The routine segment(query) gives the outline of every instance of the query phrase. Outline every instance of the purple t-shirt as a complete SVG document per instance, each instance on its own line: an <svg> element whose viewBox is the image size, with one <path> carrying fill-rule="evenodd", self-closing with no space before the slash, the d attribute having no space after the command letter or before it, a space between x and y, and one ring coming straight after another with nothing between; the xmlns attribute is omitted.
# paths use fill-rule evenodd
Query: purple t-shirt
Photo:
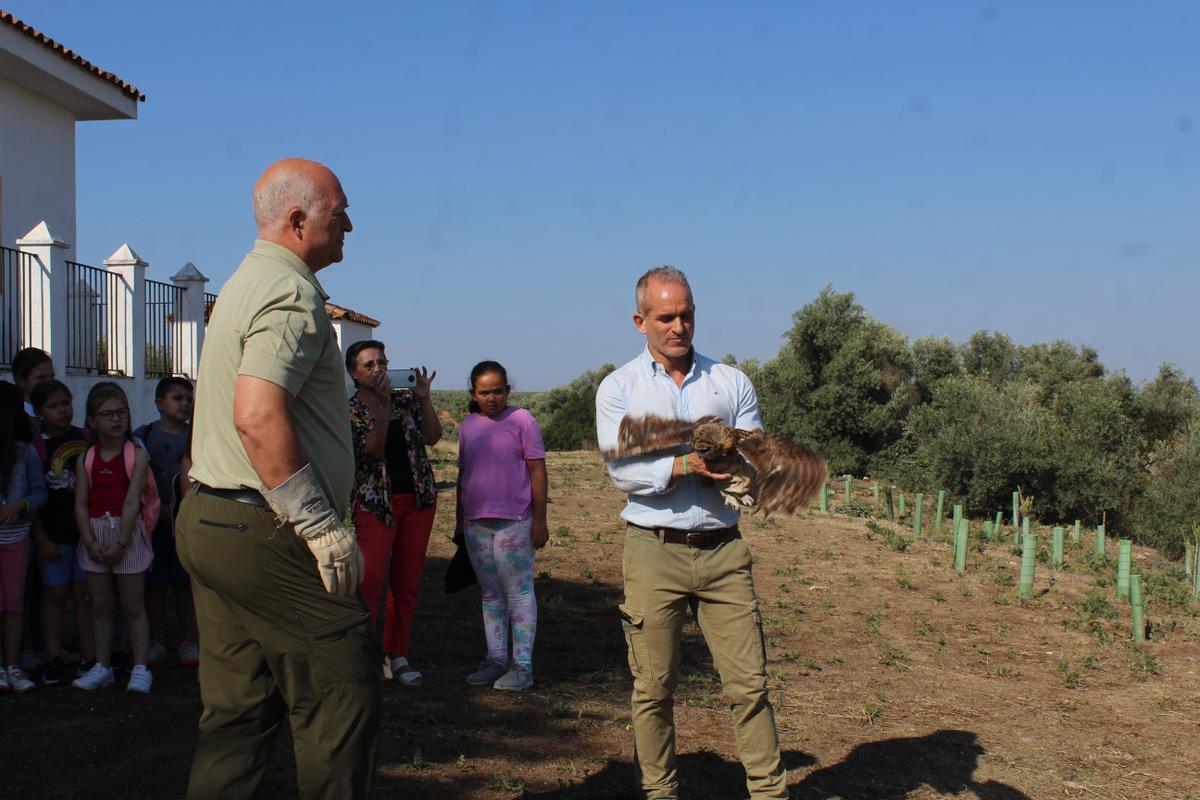
<svg viewBox="0 0 1200 800"><path fill-rule="evenodd" d="M533 415L525 409L508 407L493 419L479 413L470 413L460 425L458 463L461 475L461 499L465 520L490 519L524 520L532 515L531 485L526 460L545 459L545 451L539 427Z"/></svg>

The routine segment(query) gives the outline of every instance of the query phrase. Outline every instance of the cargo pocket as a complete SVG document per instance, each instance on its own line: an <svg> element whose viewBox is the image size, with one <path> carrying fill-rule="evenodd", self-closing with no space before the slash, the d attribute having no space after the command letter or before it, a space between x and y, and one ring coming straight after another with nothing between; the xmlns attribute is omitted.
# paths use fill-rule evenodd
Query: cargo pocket
<svg viewBox="0 0 1200 800"><path fill-rule="evenodd" d="M354 613L326 622L306 621L302 623L307 634L309 649L308 665L315 684L369 682L379 674L368 627L369 618L366 613Z"/></svg>
<svg viewBox="0 0 1200 800"><path fill-rule="evenodd" d="M763 630L763 620L762 615L756 604L751 613L754 627L755 635L757 636L761 658L760 672L764 675L766 674L767 656L764 631Z"/></svg>
<svg viewBox="0 0 1200 800"><path fill-rule="evenodd" d="M650 670L649 654L644 635L644 617L642 613L622 604L618 606L622 621L622 625L627 645L628 660L631 673L636 676L642 674L642 670Z"/></svg>

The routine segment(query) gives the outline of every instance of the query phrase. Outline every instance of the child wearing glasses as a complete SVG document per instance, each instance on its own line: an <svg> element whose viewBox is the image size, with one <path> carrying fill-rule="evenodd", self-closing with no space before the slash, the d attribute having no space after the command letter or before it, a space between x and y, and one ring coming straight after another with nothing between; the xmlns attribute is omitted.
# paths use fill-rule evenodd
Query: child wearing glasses
<svg viewBox="0 0 1200 800"><path fill-rule="evenodd" d="M91 669L72 683L75 687L91 691L114 684L111 656L113 632L113 580L128 625L134 665L126 688L129 692L145 694L151 690L152 677L146 665L149 641L144 595L145 574L153 559L150 536L142 515L142 499L148 479L149 461L145 451L132 442L127 396L114 382L101 382L92 387L86 402L87 422L95 434L94 442L77 464L75 500L75 518L82 546L77 552L79 564L86 572L92 605L96 660Z"/></svg>

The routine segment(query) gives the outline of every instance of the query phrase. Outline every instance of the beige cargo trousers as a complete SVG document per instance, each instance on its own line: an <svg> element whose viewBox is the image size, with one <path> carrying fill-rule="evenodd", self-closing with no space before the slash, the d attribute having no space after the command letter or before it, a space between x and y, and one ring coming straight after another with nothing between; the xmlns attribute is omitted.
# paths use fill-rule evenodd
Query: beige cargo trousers
<svg viewBox="0 0 1200 800"><path fill-rule="evenodd" d="M748 547L738 534L716 546L704 548L662 541L661 534L631 525L627 528L623 558L625 598L620 608L633 680L632 719L635 742L635 767L641 786L649 800L677 800L678 794L673 706L679 668L682 625L689 605L696 609L696 619L711 652L729 703L739 757L746 771L750 797L782 800L788 796L773 711L767 693L766 654Z"/></svg>

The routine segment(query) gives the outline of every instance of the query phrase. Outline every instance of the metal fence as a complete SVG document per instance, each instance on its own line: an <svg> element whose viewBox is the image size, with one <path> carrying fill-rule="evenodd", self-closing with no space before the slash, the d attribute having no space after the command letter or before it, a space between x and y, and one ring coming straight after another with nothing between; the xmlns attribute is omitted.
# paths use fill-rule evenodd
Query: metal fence
<svg viewBox="0 0 1200 800"><path fill-rule="evenodd" d="M31 255L8 247L0 247L0 328L0 366L8 367L16 351L32 344L34 315L49 313L47 309L36 307L31 299L35 281L40 279L36 272L36 261Z"/></svg>
<svg viewBox="0 0 1200 800"><path fill-rule="evenodd" d="M205 293L204 298L204 318L205 324L207 324L218 297L218 295L214 293Z"/></svg>
<svg viewBox="0 0 1200 800"><path fill-rule="evenodd" d="M68 315L67 326L68 348L66 368L91 374L130 376L129 352L124 347L114 347L112 343L121 341L132 320L124 319L128 314L117 300L125 290L123 276L108 270L66 260L68 280Z"/></svg>
<svg viewBox="0 0 1200 800"><path fill-rule="evenodd" d="M182 317L183 288L172 284L146 279L146 332L145 373L146 377L160 378L183 373L183 355L184 347L182 327L179 323Z"/></svg>

